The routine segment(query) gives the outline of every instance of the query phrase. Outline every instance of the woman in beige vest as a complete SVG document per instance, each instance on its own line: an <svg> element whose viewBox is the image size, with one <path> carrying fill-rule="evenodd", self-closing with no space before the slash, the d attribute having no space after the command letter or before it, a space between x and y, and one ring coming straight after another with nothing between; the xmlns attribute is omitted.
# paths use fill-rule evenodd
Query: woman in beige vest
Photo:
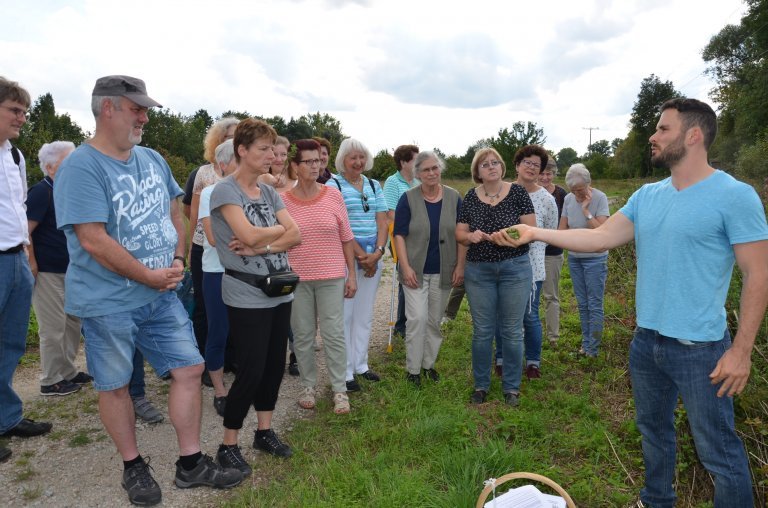
<svg viewBox="0 0 768 508"><path fill-rule="evenodd" d="M455 236L456 222L462 199L457 191L441 184L441 174L446 164L435 152L425 151L416 155L414 167L415 176L422 183L401 195L395 213L394 240L399 262L399 277L405 293L406 331L406 364L408 381L420 386L422 369L427 380L438 381L440 377L434 367L442 340L440 324L451 287L463 283L466 247L457 243Z"/></svg>

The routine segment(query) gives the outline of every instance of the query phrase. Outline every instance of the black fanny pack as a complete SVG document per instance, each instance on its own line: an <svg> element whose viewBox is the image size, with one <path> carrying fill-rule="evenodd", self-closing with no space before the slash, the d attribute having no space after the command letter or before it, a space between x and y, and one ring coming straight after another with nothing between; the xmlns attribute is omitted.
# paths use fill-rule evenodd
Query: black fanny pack
<svg viewBox="0 0 768 508"><path fill-rule="evenodd" d="M225 274L249 284L262 290L268 297L276 297L288 295L294 292L299 282L299 275L290 270L272 273L267 275L260 275L247 273L229 269L225 269Z"/></svg>

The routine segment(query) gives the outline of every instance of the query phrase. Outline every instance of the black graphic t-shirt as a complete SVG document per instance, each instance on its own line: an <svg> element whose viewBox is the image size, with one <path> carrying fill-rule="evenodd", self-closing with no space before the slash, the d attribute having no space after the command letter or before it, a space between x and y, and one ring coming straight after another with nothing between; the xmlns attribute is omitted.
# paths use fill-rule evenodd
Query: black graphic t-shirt
<svg viewBox="0 0 768 508"><path fill-rule="evenodd" d="M480 230L489 234L520 223L520 216L535 213L533 205L527 191L521 186L513 183L507 196L494 206L482 202L477 195L474 188L467 191L457 222L467 224L470 232ZM528 253L528 244L518 248L502 247L487 240L479 243L470 245L467 254L467 262L496 262L520 256Z"/></svg>

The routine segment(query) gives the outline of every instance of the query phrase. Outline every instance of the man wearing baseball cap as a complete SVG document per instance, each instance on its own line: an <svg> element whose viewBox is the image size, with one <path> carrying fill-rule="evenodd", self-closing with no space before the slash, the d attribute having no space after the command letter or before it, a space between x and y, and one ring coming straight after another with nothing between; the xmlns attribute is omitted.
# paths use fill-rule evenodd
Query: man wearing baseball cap
<svg viewBox="0 0 768 508"><path fill-rule="evenodd" d="M168 403L170 419L177 434L180 456L176 464L175 484L181 488L203 485L226 489L242 482L240 471L222 468L200 450L201 395L200 384L203 365L186 312L173 291L183 277L185 244L183 223L177 199L182 193L166 162L156 151L140 146L148 108L161 105L148 96L144 81L130 76L114 75L97 79L91 105L96 121L95 135L69 156L59 170L54 188L58 227L65 232L70 258L66 279L65 311L81 318L86 342L86 358L95 389L99 392L100 417L124 461L123 485L132 504L151 505L161 502L161 492L136 444L135 415L128 389L134 352L138 348L160 377L170 373L172 378Z"/></svg>

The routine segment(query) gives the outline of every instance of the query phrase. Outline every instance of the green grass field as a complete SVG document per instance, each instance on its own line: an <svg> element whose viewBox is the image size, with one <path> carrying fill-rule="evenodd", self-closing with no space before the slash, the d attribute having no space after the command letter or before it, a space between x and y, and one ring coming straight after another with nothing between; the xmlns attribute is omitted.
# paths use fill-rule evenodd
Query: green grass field
<svg viewBox="0 0 768 508"><path fill-rule="evenodd" d="M366 385L366 391L352 396L353 413L344 419L334 415L323 401L314 418L298 422L288 437L296 453L288 462L270 458L256 465L255 478L266 476L272 479L238 491L227 506L262 506L473 507L486 479L522 470L547 475L566 489L579 507L635 507L643 478L640 436L636 429L628 373L628 347L634 325L634 248L630 245L611 251L608 286L605 302L606 326L599 359L581 359L574 355L580 344L579 320L566 262L561 283L562 302L562 342L554 349L545 342L542 359L542 379L523 383L520 407L511 410L502 403L499 377L494 376L488 403L478 408L467 403L472 387L470 344L472 331L465 301L457 319L445 327L445 338L436 367L443 377L439 383L425 383L417 390L404 381L405 356L402 341L396 342L393 354L372 353L372 368L382 374L383 382ZM768 488L768 405L768 382L766 374L765 322L754 355L753 375L748 389L737 400L738 427L747 445L753 471L757 506L765 505ZM697 460L682 406L678 407L678 463L676 485L680 507L711 507L712 480ZM613 199L612 213L643 182L637 181L598 181L593 184ZM445 181L463 193L473 185L468 181ZM734 284L741 284L737 273Z"/></svg>

